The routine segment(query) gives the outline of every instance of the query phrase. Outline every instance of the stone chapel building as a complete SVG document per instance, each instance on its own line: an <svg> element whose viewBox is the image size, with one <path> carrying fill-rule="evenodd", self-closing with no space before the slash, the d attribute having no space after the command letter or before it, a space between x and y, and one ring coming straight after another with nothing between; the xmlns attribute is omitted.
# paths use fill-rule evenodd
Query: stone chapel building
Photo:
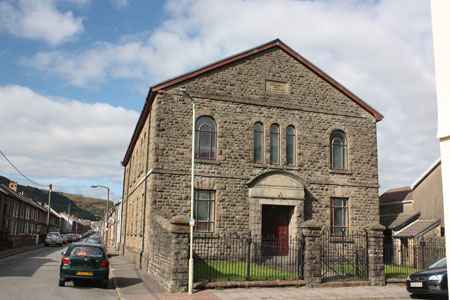
<svg viewBox="0 0 450 300"><path fill-rule="evenodd" d="M342 235L363 229L370 224L379 223L377 142L376 125L384 116L278 39L151 87L122 163L124 170L121 251L146 270L158 268L152 251L155 241L163 238L154 227L156 221L168 228L182 219L187 220L190 214L191 184L192 101L179 92L181 88L188 91L196 105L195 174L195 234L218 236L222 234L240 233L260 237L265 235L294 236L299 235L301 222L315 220L333 234Z"/></svg>

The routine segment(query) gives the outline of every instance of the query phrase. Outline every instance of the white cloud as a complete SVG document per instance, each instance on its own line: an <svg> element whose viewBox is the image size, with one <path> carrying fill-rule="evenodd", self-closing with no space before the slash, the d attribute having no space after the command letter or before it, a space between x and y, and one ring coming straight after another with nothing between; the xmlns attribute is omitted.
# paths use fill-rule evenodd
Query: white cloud
<svg viewBox="0 0 450 300"><path fill-rule="evenodd" d="M101 174L102 178L106 178L113 184L120 185L123 178L123 169L120 164L128 145L138 117L137 112L101 103L89 104L74 100L56 98L39 94L26 87L14 85L0 86L0 125L3 133L1 137L0 148L8 157L23 173L32 178L52 178L56 180L63 178L69 178L74 182L95 178ZM16 174L3 158L0 161L1 176L7 173Z"/></svg>
<svg viewBox="0 0 450 300"><path fill-rule="evenodd" d="M111 0L111 1L115 7L117 9L121 9L127 6L128 6L130 1L128 0Z"/></svg>
<svg viewBox="0 0 450 300"><path fill-rule="evenodd" d="M103 83L111 78L128 78L149 82L153 84L274 39L279 38L296 51L329 74L383 114L386 118L378 124L380 179L382 189L410 184L439 157L439 146L436 137L436 108L430 14L429 2L423 1L405 0L391 1L349 1L237 0L173 0L166 3L166 12L169 17L160 27L148 34L123 38L117 43L98 42L81 52L41 52L32 57L20 60L23 64L62 78L70 85L85 87Z"/></svg>
<svg viewBox="0 0 450 300"><path fill-rule="evenodd" d="M78 18L74 17L71 11L67 11L63 12L58 10L53 0L21 0L17 1L4 1L0 3L0 30L4 30L13 35L24 38L44 41L53 46L57 45L72 38L83 30L82 18Z"/></svg>

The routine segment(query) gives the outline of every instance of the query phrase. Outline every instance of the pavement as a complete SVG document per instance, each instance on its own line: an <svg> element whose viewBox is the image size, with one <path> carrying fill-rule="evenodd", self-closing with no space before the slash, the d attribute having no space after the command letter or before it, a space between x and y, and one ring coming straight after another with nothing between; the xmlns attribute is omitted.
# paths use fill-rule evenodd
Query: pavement
<svg viewBox="0 0 450 300"><path fill-rule="evenodd" d="M411 299L409 293L407 292L404 284L390 284L382 287L368 286L336 287L308 288L310 287L279 287L225 288L221 288L202 290L195 290L193 294L182 293L169 294L147 273L137 268L133 263L119 253L116 249L109 247L107 252L111 255L110 262L111 271L110 275L115 285L119 300L221 300L279 299L344 300L405 299Z"/></svg>
<svg viewBox="0 0 450 300"><path fill-rule="evenodd" d="M135 264L122 255L117 250L112 247L108 247L108 253L110 256L110 276L113 282L117 292L119 300L218 300L230 300L291 299L332 300L361 300L392 299L412 299L406 290L404 284L390 284L382 287L368 286L359 286L341 287L337 284L335 285L339 287L331 287L311 288L303 286L299 287L270 287L232 288L222 288L199 290L195 290L193 294L183 293L168 293L148 274L135 266ZM0 259L6 257L33 250L44 246L44 244L34 245L0 251Z"/></svg>
<svg viewBox="0 0 450 300"><path fill-rule="evenodd" d="M30 251L35 249L44 247L46 245L43 243L39 243L39 244L27 246L25 246L17 248L8 249L0 250L0 259L18 254L25 252Z"/></svg>

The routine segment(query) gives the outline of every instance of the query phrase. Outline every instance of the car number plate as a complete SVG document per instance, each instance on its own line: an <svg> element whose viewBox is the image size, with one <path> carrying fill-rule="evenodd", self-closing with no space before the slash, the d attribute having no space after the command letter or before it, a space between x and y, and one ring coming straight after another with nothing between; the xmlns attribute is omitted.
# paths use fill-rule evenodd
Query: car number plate
<svg viewBox="0 0 450 300"><path fill-rule="evenodd" d="M78 271L77 270L76 275L83 276L93 276L93 273L91 272L86 272Z"/></svg>
<svg viewBox="0 0 450 300"><path fill-rule="evenodd" d="M423 283L421 282L411 282L410 285L412 287L423 287Z"/></svg>

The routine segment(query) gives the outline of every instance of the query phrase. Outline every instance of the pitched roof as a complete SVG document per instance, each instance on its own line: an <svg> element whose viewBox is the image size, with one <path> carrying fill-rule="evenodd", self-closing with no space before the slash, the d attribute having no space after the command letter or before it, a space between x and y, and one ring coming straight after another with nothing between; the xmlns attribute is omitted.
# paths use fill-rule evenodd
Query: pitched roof
<svg viewBox="0 0 450 300"><path fill-rule="evenodd" d="M196 70L162 82L150 88L144 107L139 118L128 148L122 163L124 167L130 158L140 132L145 124L146 117L150 111L151 105L157 93L174 85L214 70L218 68L240 60L262 52L272 48L278 47L323 79L345 95L350 99L361 107L374 117L376 121L381 121L384 117L373 108L347 89L316 66L307 60L278 39L277 39L251 49L208 65Z"/></svg>
<svg viewBox="0 0 450 300"><path fill-rule="evenodd" d="M420 212L410 212L410 213L388 214L384 215L380 215L380 223L388 229L392 230L397 231L411 223L416 220L420 217Z"/></svg>
<svg viewBox="0 0 450 300"><path fill-rule="evenodd" d="M32 200L23 196L6 186L2 184L0 184L1 190L6 194L14 198L24 202L34 207L42 210L46 212L48 211L43 207L39 205Z"/></svg>
<svg viewBox="0 0 450 300"><path fill-rule="evenodd" d="M417 220L398 232L394 234L394 238L411 238L423 235L424 234L437 227L440 223L440 219L419 219Z"/></svg>
<svg viewBox="0 0 450 300"><path fill-rule="evenodd" d="M385 204L399 202L407 200L413 200L413 194L410 188L411 187L403 187L401 188L397 188L388 190L382 194L379 198L380 205Z"/></svg>

